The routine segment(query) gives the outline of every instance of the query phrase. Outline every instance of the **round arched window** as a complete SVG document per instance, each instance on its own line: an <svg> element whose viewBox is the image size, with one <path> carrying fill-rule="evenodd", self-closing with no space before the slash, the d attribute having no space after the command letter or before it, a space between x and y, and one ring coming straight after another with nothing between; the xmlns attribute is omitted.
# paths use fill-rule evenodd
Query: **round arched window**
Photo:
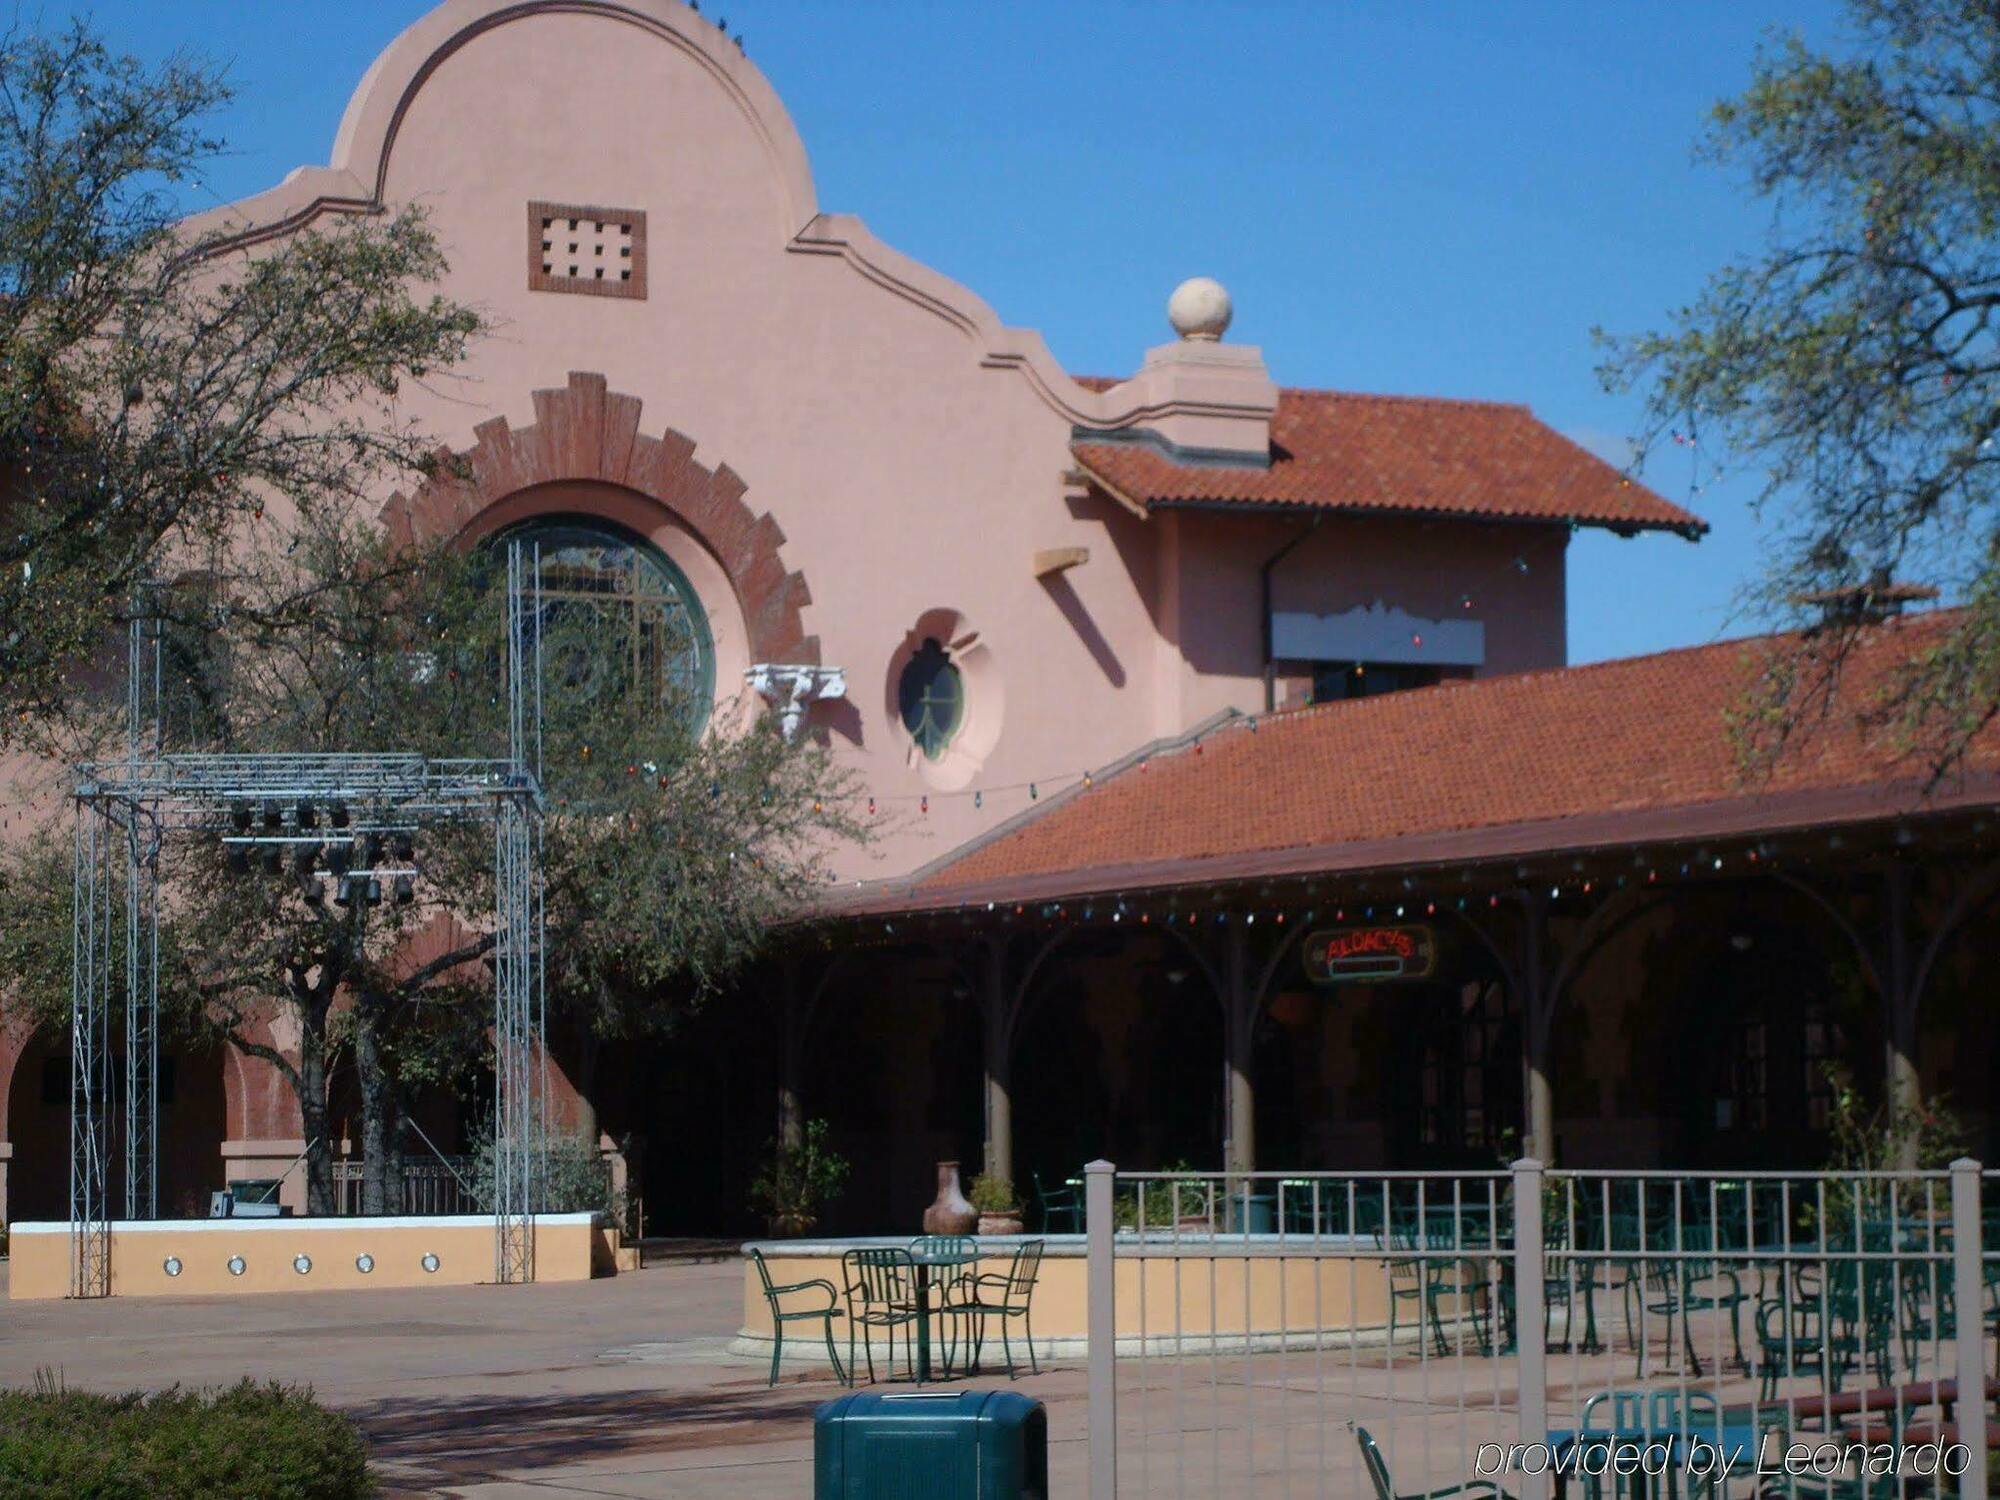
<svg viewBox="0 0 2000 1500"><path fill-rule="evenodd" d="M924 756L934 761L943 755L964 719L965 695L962 673L938 639L928 636L901 671L898 688L901 721Z"/></svg>
<svg viewBox="0 0 2000 1500"><path fill-rule="evenodd" d="M697 725L706 721L714 696L714 648L708 620L693 586L674 563L644 540L606 521L567 516L535 519L509 531L503 540L539 548L539 579L544 619L574 628L561 633L590 647L575 662L554 664L551 679L560 680L568 691L629 693L688 716Z"/></svg>

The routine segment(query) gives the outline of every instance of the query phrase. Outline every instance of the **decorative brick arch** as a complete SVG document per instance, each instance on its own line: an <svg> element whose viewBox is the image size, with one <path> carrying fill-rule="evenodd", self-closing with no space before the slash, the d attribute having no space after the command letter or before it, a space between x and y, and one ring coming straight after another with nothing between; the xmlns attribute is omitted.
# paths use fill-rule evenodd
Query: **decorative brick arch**
<svg viewBox="0 0 2000 1500"><path fill-rule="evenodd" d="M534 391L535 424L517 432L500 416L475 427L476 446L462 454L441 451L437 473L411 495L395 494L381 511L381 521L395 542L459 534L484 510L523 490L550 483L596 481L635 491L666 507L695 532L720 561L739 598L753 662L819 665L819 641L805 632L801 614L812 598L803 574L787 569L779 554L786 536L770 514L756 515L744 501L746 485L725 463L710 471L693 461L695 441L669 428L654 438L639 433L641 399L608 391L604 375L571 371L566 388Z"/></svg>

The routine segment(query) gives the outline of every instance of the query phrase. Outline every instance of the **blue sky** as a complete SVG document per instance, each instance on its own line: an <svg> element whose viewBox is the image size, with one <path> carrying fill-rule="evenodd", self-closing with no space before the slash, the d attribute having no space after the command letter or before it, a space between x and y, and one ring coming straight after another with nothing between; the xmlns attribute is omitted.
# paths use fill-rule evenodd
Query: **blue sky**
<svg viewBox="0 0 2000 1500"><path fill-rule="evenodd" d="M975 288L1008 322L1036 327L1073 372L1124 373L1165 336L1164 296L1185 275L1217 275L1237 301L1232 339L1259 344L1280 383L1526 401L1549 423L1610 456L1636 424L1636 401L1600 390L1589 329L1634 330L1661 323L1723 258L1758 246L1767 216L1728 175L1692 159L1707 105L1745 83L1756 42L1774 26L1837 38L1839 15L1832 3L1447 3L1112 0L962 4L931 0L707 0L772 80L804 135L823 209L856 213L889 243ZM115 43L148 57L187 44L226 61L241 95L221 123L235 150L212 180L225 199L270 185L297 163L324 161L347 96L381 46L428 8L423 0L353 0L311 6L274 0L122 0L90 10ZM1761 555L1747 482L1725 480L1691 499L1685 450L1662 455L1647 479L1713 523L1703 542L1581 534L1571 549L1571 657L1583 662L1741 633L1731 605Z"/></svg>

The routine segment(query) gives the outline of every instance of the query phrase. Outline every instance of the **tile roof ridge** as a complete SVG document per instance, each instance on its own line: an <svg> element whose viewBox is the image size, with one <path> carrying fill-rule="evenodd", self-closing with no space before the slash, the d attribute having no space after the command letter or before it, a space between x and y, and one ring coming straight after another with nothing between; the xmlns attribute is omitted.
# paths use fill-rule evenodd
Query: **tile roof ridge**
<svg viewBox="0 0 2000 1500"><path fill-rule="evenodd" d="M1352 390L1343 388L1280 385L1280 397L1303 397L1329 400L1434 406L1522 412L1532 415L1532 407L1526 402L1485 398Z"/></svg>
<svg viewBox="0 0 2000 1500"><path fill-rule="evenodd" d="M1532 406L1527 402L1485 398L1355 390L1346 388L1280 384L1278 388L1280 397L1298 397L1328 400L1418 405L1524 412L1532 414ZM1073 374L1071 379L1085 387L1107 389L1136 378L1130 375L1117 377L1089 374Z"/></svg>

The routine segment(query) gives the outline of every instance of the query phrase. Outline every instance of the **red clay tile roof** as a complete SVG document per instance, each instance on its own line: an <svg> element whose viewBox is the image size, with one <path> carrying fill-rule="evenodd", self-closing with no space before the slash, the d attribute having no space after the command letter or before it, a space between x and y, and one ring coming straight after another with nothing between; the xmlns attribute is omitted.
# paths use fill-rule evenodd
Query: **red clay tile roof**
<svg viewBox="0 0 2000 1500"><path fill-rule="evenodd" d="M1322 390L1282 389L1272 425L1272 460L1268 468L1182 463L1146 442L1077 440L1072 450L1079 467L1115 493L1142 505L1306 506L1527 520L1567 521L1619 529L1666 529L1692 536L1707 530L1706 522L1637 483L1538 420L1526 406L1485 402L1353 394ZM1108 382L1091 378L1083 382L1099 389Z"/></svg>
<svg viewBox="0 0 2000 1500"><path fill-rule="evenodd" d="M1926 793L1926 774L1886 729L1862 727L1858 712L1875 701L1893 666L1937 637L1949 611L1893 621L1865 630L1848 665L1837 706L1767 772L1746 777L1726 724L1766 661L1798 638L1765 636L1574 668L1467 682L1238 720L1187 748L1103 779L1024 824L893 890L884 888L855 905L874 910L936 907L996 899L1162 887L1324 870L1398 869L1433 862L1772 831L2000 801L2000 727L1978 740L1962 774Z"/></svg>

